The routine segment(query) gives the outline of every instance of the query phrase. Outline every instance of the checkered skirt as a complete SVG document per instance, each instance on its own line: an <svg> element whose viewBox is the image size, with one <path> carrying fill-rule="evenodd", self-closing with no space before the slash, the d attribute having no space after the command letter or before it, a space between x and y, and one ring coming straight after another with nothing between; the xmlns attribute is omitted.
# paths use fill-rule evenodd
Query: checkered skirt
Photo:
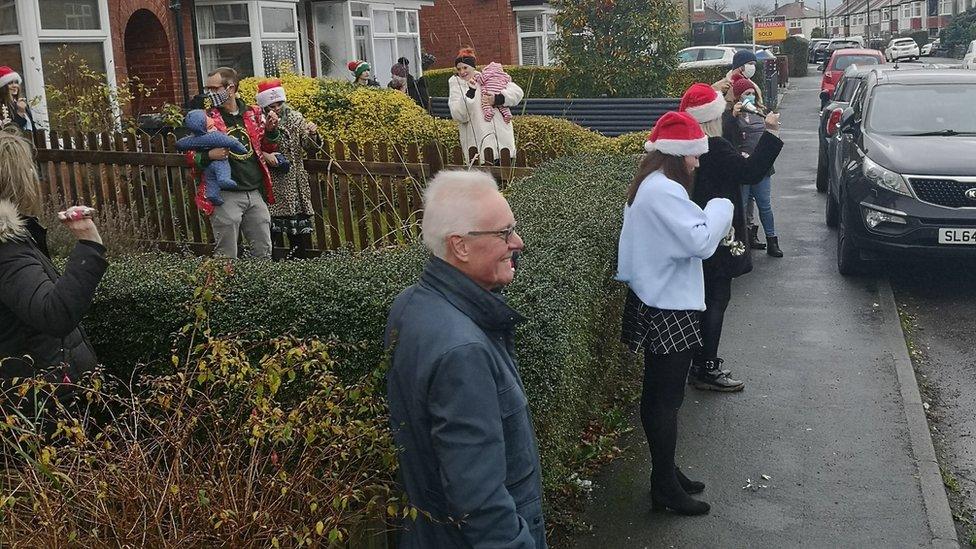
<svg viewBox="0 0 976 549"><path fill-rule="evenodd" d="M623 314L622 342L634 353L642 350L655 354L671 354L702 346L699 311L677 310L665 310L645 305L633 291L628 291Z"/></svg>

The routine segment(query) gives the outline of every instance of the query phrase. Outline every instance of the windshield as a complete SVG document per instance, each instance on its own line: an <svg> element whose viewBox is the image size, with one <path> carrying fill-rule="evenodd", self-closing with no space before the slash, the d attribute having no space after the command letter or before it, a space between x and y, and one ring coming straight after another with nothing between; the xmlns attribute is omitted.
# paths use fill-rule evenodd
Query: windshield
<svg viewBox="0 0 976 549"><path fill-rule="evenodd" d="M827 48L835 50L838 49L843 49L848 48L859 47L859 44L856 42L850 41L852 42L837 42L831 43Z"/></svg>
<svg viewBox="0 0 976 549"><path fill-rule="evenodd" d="M862 66L869 65L876 65L880 63L879 58L871 55L843 55L835 59L832 70L837 71L841 71L846 70L849 66L854 65Z"/></svg>
<svg viewBox="0 0 976 549"><path fill-rule="evenodd" d="M912 45L916 44L914 39L906 39L904 40L898 40L893 42L894 47L895 46L901 46Z"/></svg>
<svg viewBox="0 0 976 549"><path fill-rule="evenodd" d="M976 111L973 107L976 102L976 83L954 83L947 84L885 85L876 87L872 97L867 118L867 127L874 133L893 135L913 135L950 130L957 133L976 133Z"/></svg>
<svg viewBox="0 0 976 549"><path fill-rule="evenodd" d="M698 54L698 50L684 50L678 53L678 58L679 62L691 62L697 60Z"/></svg>
<svg viewBox="0 0 976 549"><path fill-rule="evenodd" d="M843 90L839 93L835 93L835 98L839 101L850 102L860 82L860 79L848 78L843 81Z"/></svg>

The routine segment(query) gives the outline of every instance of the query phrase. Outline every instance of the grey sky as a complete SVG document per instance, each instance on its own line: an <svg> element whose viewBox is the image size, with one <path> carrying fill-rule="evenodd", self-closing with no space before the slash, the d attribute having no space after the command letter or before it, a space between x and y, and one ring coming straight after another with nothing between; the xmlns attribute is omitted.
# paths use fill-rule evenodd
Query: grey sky
<svg viewBox="0 0 976 549"><path fill-rule="evenodd" d="M738 12L745 11L748 6L755 3L760 3L767 4L772 9L774 5L774 0L725 0L728 3L729 9ZM827 0L828 11L841 3L841 0ZM812 0L805 0L811 7L819 7L823 5L822 1ZM792 0L781 0L780 5L788 3ZM715 0L706 0L706 4L712 5ZM720 3L724 0L718 0Z"/></svg>

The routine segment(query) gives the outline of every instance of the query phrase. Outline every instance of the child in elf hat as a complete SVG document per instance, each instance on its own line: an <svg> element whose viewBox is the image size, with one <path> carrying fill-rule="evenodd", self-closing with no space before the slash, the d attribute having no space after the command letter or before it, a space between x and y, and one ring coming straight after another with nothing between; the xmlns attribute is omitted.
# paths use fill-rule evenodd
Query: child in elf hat
<svg viewBox="0 0 976 549"><path fill-rule="evenodd" d="M354 84L360 86L379 87L379 83L371 78L371 68L370 64L364 61L350 61L347 65L348 70L354 75Z"/></svg>
<svg viewBox="0 0 976 549"><path fill-rule="evenodd" d="M247 154L247 149L239 140L221 132L216 128L214 120L208 116L205 111L197 109L187 112L184 126L194 134L179 139L176 143L177 150L184 152L189 151L208 152L212 149L226 148L235 154ZM213 160L204 168L205 190L205 197L215 205L223 204L220 191L224 189L236 189L237 185L231 177L231 169L229 160Z"/></svg>

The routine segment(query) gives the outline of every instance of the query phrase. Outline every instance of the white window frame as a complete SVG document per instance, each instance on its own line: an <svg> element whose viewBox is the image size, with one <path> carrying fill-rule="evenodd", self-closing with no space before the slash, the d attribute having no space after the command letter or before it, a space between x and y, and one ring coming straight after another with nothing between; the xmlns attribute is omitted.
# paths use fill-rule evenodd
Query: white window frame
<svg viewBox="0 0 976 549"><path fill-rule="evenodd" d="M419 57L422 51L419 26L420 26L419 15L419 10L397 8L394 13L395 47L396 55L395 60L405 55L399 49L400 39L411 39L414 43L418 56L417 60L410 60L417 68L418 74L422 75L421 59ZM406 14L407 30L401 31L399 27L399 15L402 13ZM416 30L411 32L410 27L411 20L416 22Z"/></svg>
<svg viewBox="0 0 976 549"><path fill-rule="evenodd" d="M106 82L114 92L116 86L115 67L111 37L111 32L107 0L98 0L99 18L100 29L91 30L57 29L42 29L40 22L40 8L37 0L17 0L15 4L19 34L0 36L0 44L19 44L21 52L22 76L26 90L32 100L37 100L37 104L32 108L35 122L39 128L49 128L49 123L41 49L42 44L101 43ZM112 104L115 115L119 114L118 105Z"/></svg>
<svg viewBox="0 0 976 549"><path fill-rule="evenodd" d="M793 19L789 21L789 28L802 28L802 22L798 19Z"/></svg>
<svg viewBox="0 0 976 549"><path fill-rule="evenodd" d="M966 0L958 0L957 7L957 14L960 14L965 12L966 10L967 4Z"/></svg>
<svg viewBox="0 0 976 549"><path fill-rule="evenodd" d="M705 5L704 0L694 0L693 3L693 11L696 12L704 12L705 10Z"/></svg>
<svg viewBox="0 0 976 549"><path fill-rule="evenodd" d="M300 22L297 11L298 5L297 0L197 0L194 4L194 9L211 6L222 5L246 5L249 23L249 31L247 36L227 38L199 39L196 52L199 59L203 58L202 50L205 46L231 44L250 44L251 48L252 63L255 78L267 76L264 66L263 41L294 41L296 50L295 69L299 74L304 72L303 66L304 58L301 51L300 34ZM262 7L275 8L289 8L292 12L296 31L292 33L282 33L264 32ZM201 79L205 78L209 68L203 67Z"/></svg>
<svg viewBox="0 0 976 549"><path fill-rule="evenodd" d="M912 12L913 18L919 18L923 17L923 2L912 2Z"/></svg>
<svg viewBox="0 0 976 549"><path fill-rule="evenodd" d="M901 13L902 19L912 19L912 3L903 3Z"/></svg>
<svg viewBox="0 0 976 549"><path fill-rule="evenodd" d="M556 60L554 55L550 53L550 45L557 35L553 21L556 11L551 9L515 9L516 26L520 66L525 64L522 48L522 38L541 38L542 44L540 66L548 66L553 64ZM523 31L519 20L523 17L541 17L541 29L537 31Z"/></svg>
<svg viewBox="0 0 976 549"><path fill-rule="evenodd" d="M870 22L872 25L880 23L881 15L879 11L872 11L870 17Z"/></svg>
<svg viewBox="0 0 976 549"><path fill-rule="evenodd" d="M890 22L891 18L891 14L890 10L886 9L882 9L881 12L881 21L884 22Z"/></svg>
<svg viewBox="0 0 976 549"><path fill-rule="evenodd" d="M939 9L938 14L941 16L948 15L952 15L953 5L953 0L939 0Z"/></svg>

